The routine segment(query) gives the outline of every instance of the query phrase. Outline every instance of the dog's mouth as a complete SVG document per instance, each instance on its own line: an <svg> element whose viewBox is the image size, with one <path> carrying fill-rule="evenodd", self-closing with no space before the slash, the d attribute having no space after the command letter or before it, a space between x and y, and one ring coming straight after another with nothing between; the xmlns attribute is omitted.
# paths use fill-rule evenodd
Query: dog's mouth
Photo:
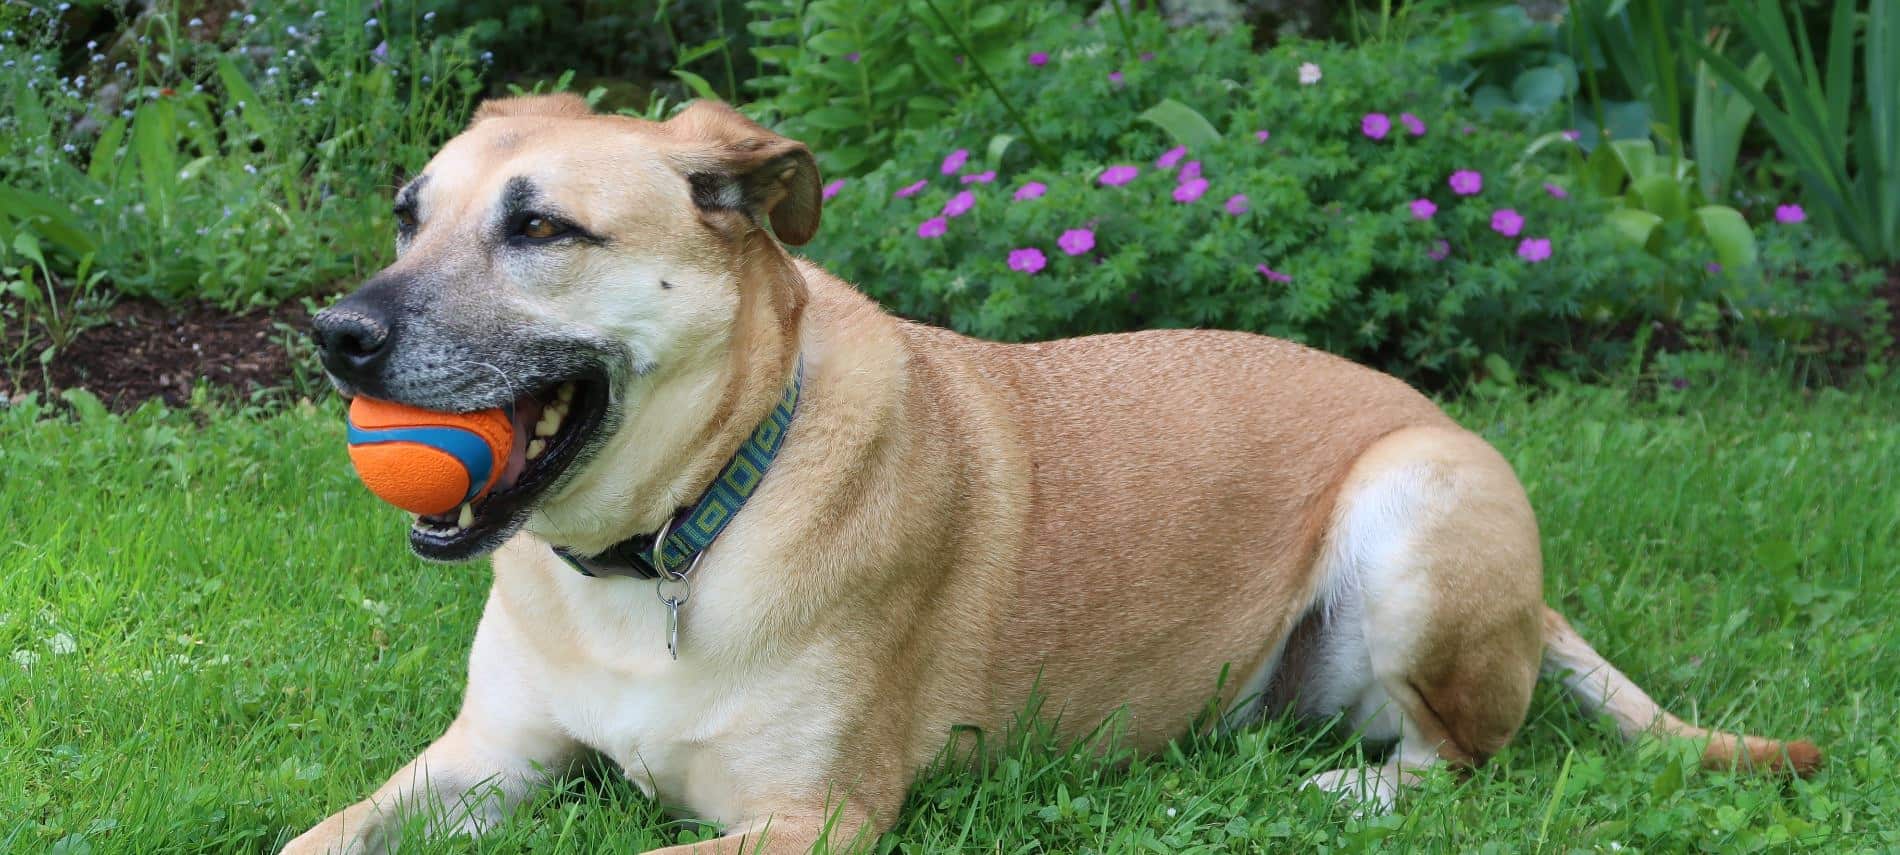
<svg viewBox="0 0 1900 855"><path fill-rule="evenodd" d="M512 412L514 440L507 462L493 489L487 495L446 514L416 516L408 537L413 552L427 560L463 561L496 548L517 530L532 510L592 448L607 415L609 399L606 377L590 374L545 385L513 401Z"/></svg>

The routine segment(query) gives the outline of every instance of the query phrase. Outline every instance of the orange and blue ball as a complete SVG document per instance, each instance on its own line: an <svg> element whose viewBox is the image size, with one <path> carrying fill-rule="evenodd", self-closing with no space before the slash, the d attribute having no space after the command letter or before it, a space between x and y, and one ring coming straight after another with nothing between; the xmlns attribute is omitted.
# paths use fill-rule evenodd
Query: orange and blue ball
<svg viewBox="0 0 1900 855"><path fill-rule="evenodd" d="M462 504L480 499L492 489L509 461L515 429L510 414L500 408L464 413L438 412L359 395L352 401L348 418L348 438L350 459L363 483L382 500L418 515L443 515L454 511Z"/></svg>

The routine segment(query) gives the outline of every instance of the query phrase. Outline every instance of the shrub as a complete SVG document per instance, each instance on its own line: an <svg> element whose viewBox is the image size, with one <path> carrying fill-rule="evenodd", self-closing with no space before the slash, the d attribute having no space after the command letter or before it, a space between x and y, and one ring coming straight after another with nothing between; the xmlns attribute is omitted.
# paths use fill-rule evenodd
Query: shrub
<svg viewBox="0 0 1900 855"><path fill-rule="evenodd" d="M345 0L317 5L272 4L270 11L209 20L151 12L126 22L126 37L61 68L62 19L37 8L5 29L0 55L14 70L0 78L0 97L17 107L0 119L0 246L11 248L27 233L53 257L50 274L70 280L86 258L110 286L125 294L171 299L197 297L229 304L278 301L365 274L383 262L391 244L387 188L461 126L478 85L477 56L463 36L386 39L385 26L364 3Z"/></svg>
<svg viewBox="0 0 1900 855"><path fill-rule="evenodd" d="M1706 250L1695 258L1633 251L1606 218L1612 203L1521 160L1541 117L1499 113L1480 121L1459 89L1439 82L1439 51L1424 45L1370 44L1356 50L1296 41L1253 55L1243 36L1168 31L1149 15L1133 19L1132 51L1116 30L1058 22L1018 48L1052 55L1047 66L1005 63L999 92L966 99L937 126L900 133L894 159L837 188L812 254L898 311L986 337L1022 340L1160 326L1228 327L1282 335L1424 379L1464 374L1493 353L1510 361L1581 368L1620 357L1630 332L1648 320L1714 311L1721 322L1750 321L1736 306L1767 306L1835 323L1866 305L1866 290L1845 285L1803 302L1785 299L1792 284L1765 279L1760 268L1712 275ZM1815 277L1834 276L1833 258L1799 266ZM971 152L967 164L943 163L957 151ZM1202 180L1183 179L1194 163Z"/></svg>

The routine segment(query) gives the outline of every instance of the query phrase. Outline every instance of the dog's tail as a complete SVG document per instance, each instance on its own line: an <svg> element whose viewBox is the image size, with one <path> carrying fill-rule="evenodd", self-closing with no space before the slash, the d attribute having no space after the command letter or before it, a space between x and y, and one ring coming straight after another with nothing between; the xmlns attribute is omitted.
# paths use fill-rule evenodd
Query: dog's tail
<svg viewBox="0 0 1900 855"><path fill-rule="evenodd" d="M1695 740L1704 743L1703 766L1718 769L1736 768L1806 777L1818 769L1823 759L1818 748L1808 740L1781 741L1748 735L1713 732L1691 725L1662 709L1642 689L1603 658L1555 611L1545 606L1543 675L1561 681L1588 713L1607 712L1627 741L1648 733Z"/></svg>

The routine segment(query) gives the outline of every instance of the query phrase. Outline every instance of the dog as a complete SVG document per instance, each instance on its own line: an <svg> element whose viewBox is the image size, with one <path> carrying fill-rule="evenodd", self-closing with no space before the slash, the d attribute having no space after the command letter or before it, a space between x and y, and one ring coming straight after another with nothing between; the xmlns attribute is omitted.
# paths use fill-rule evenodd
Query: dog
<svg viewBox="0 0 1900 855"><path fill-rule="evenodd" d="M1707 765L1807 775L1821 760L1813 744L1708 732L1666 713L1544 604L1538 523L1507 460L1401 380L1292 343L1244 333L1170 329L1005 346L894 318L847 284L783 248L809 242L821 223L821 181L811 152L719 103L698 101L664 123L594 113L578 97L553 95L490 100L396 197L397 260L313 321L322 361L337 389L448 412L512 406L519 439L497 492L450 515L416 518L408 541L423 559L457 562L493 552L493 585L472 644L465 701L449 729L378 791L291 841L286 853L382 851L405 816L436 806L428 833L482 832L579 756L606 756L652 799L721 824L726 836L661 853L797 852L865 847L893 823L913 778L969 732L1003 733L1035 694L1062 736L1078 737L1111 718L1131 749L1150 752L1187 733L1212 697L1225 725L1263 714L1343 719L1370 739L1396 742L1388 760L1307 779L1368 809L1386 809L1424 767L1473 768L1506 745L1525 718L1539 672L1563 681L1587 711L1607 713L1628 738L1650 733L1703 741Z"/></svg>

